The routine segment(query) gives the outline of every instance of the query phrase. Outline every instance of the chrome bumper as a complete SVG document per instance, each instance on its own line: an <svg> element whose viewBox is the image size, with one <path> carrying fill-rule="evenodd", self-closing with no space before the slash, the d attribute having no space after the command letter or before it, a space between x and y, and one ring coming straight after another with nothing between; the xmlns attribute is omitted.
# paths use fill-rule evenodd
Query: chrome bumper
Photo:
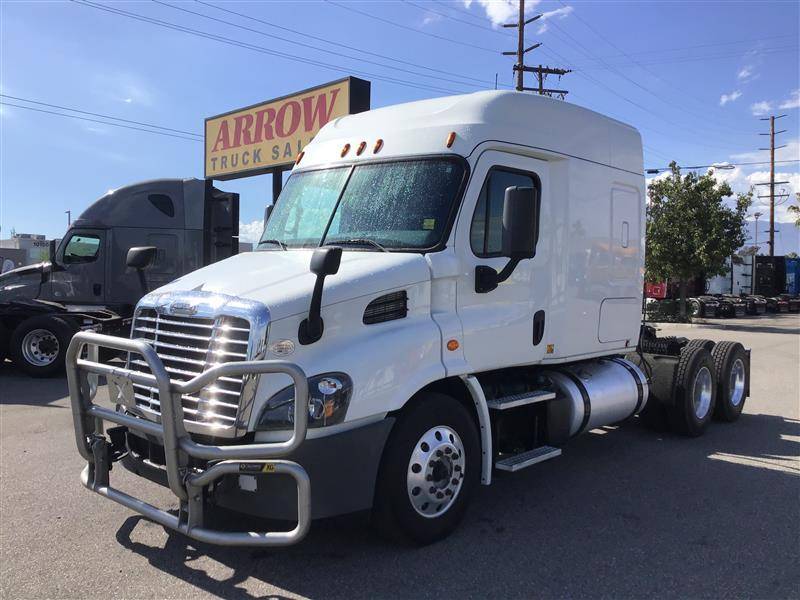
<svg viewBox="0 0 800 600"><path fill-rule="evenodd" d="M279 459L298 448L306 438L309 394L305 372L293 363L273 360L223 363L188 381L180 383L171 382L164 366L153 347L146 342L80 331L72 339L66 355L66 367L77 446L81 455L87 462L81 477L83 484L91 490L129 508L151 520L198 540L219 545L282 546L299 542L307 533L310 525L310 482L306 471L297 463ZM219 377L282 372L292 377L295 388L295 422L292 437L285 442L224 446L198 444L190 438L184 427L181 400L181 395L196 393ZM232 532L205 528L203 513L206 488L218 478L235 473L254 475L288 474L295 480L297 487L297 525L293 530L284 532ZM157 438L163 443L168 486L180 501L180 510L176 516L112 487L108 481L112 462L111 446L104 432L103 421L109 421ZM157 423L96 405L92 401L93 389L89 374L157 387L161 406L161 422ZM141 355L151 370L150 374L104 364L81 356L84 347L95 348L103 347ZM210 461L205 469L189 467L189 457Z"/></svg>

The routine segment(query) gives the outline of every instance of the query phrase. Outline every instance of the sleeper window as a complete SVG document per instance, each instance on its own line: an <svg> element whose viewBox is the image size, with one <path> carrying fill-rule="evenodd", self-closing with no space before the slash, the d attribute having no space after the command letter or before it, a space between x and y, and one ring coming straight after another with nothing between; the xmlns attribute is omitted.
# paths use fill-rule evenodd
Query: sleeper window
<svg viewBox="0 0 800 600"><path fill-rule="evenodd" d="M502 219L505 190L509 187L528 187L539 188L533 175L494 167L489 173L480 194L472 221L470 235L472 252L479 257L489 257L501 255L502 247Z"/></svg>

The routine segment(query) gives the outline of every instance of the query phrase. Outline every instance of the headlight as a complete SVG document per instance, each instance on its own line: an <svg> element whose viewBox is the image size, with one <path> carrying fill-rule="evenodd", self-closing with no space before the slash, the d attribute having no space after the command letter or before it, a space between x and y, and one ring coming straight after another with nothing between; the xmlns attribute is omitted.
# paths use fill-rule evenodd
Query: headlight
<svg viewBox="0 0 800 600"><path fill-rule="evenodd" d="M308 379L308 385L310 397L308 407L308 428L317 428L340 423L344 419L352 392L352 381L346 374L337 372L322 374ZM294 395L294 385L280 391L271 397L263 409L256 425L256 430L280 430L293 429L295 404Z"/></svg>

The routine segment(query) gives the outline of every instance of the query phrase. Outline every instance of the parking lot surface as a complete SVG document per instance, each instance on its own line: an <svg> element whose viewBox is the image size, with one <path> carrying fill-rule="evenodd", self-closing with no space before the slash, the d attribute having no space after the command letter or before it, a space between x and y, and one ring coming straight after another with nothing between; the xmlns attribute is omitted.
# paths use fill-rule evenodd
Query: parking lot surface
<svg viewBox="0 0 800 600"><path fill-rule="evenodd" d="M653 433L635 422L591 432L565 445L563 456L514 474L497 477L491 487L481 487L463 524L448 540L423 548L397 547L373 536L363 514L313 523L310 535L298 546L274 550L231 549L200 544L133 515L130 511L83 489L78 478L83 465L75 447L65 379L32 380L16 372L8 362L0 367L0 591L3 598L181 598L215 596L230 598L289 597L447 598L454 597L730 597L783 598L800 596L800 316L780 315L750 319L720 320L700 326L666 325L662 334L739 341L752 350L752 394L737 424L715 424L698 440ZM111 482L163 507L177 507L169 493L116 467Z"/></svg>

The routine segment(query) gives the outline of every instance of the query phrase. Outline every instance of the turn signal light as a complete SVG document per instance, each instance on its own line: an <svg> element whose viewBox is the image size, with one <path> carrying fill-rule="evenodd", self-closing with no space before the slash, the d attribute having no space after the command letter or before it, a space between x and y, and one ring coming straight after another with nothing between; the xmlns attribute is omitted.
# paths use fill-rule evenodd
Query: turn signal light
<svg viewBox="0 0 800 600"><path fill-rule="evenodd" d="M340 157L345 157L349 151L351 146L349 145L351 144L347 143L343 146Z"/></svg>
<svg viewBox="0 0 800 600"><path fill-rule="evenodd" d="M454 351L458 349L459 347L459 343L456 339L452 339L448 341L446 346L449 351Z"/></svg>
<svg viewBox="0 0 800 600"><path fill-rule="evenodd" d="M357 156L359 156L362 154L366 147L366 142L362 141L359 145L356 152Z"/></svg>
<svg viewBox="0 0 800 600"><path fill-rule="evenodd" d="M450 132L448 135L446 142L446 147L449 148L453 145L456 138L456 132Z"/></svg>
<svg viewBox="0 0 800 600"><path fill-rule="evenodd" d="M379 138L375 143L373 150L374 155L375 154L377 153L382 149L383 145L383 140Z"/></svg>

